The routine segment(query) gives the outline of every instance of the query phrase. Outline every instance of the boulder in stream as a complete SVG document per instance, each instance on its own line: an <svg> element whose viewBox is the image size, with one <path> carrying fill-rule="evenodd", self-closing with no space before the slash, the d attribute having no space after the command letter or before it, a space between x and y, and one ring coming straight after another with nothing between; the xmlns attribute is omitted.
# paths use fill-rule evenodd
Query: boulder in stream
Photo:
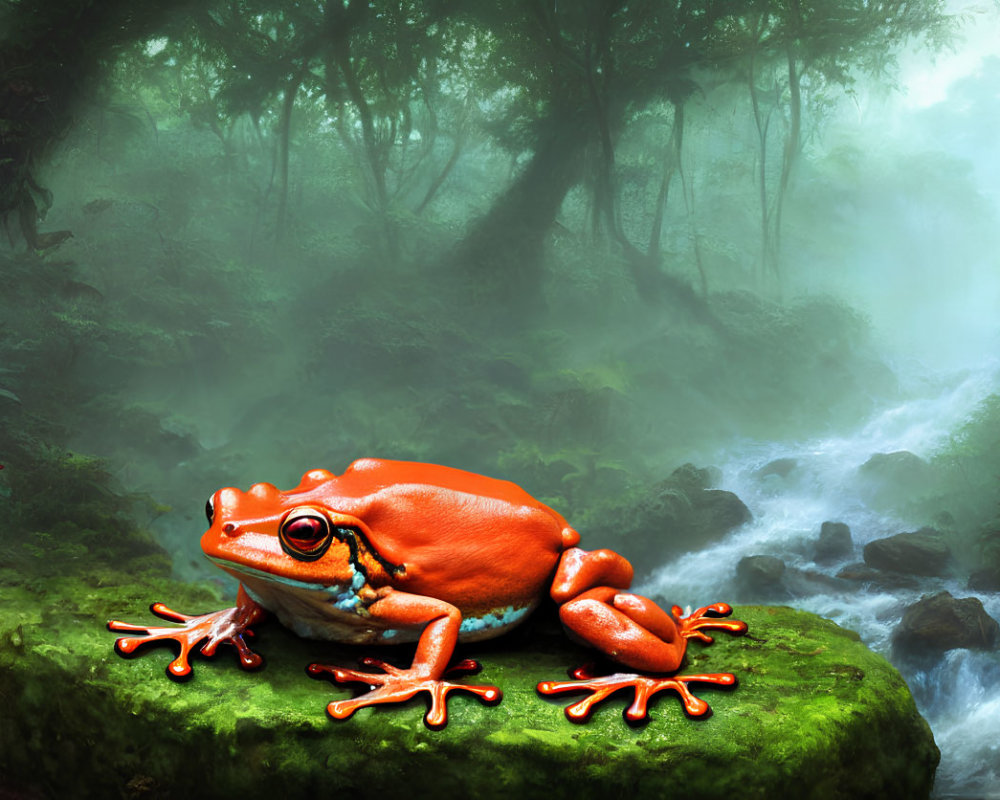
<svg viewBox="0 0 1000 800"><path fill-rule="evenodd" d="M842 522L827 521L822 523L819 539L815 542L814 553L814 558L817 563L828 563L843 559L851 555L853 551L853 542L849 526Z"/></svg>
<svg viewBox="0 0 1000 800"><path fill-rule="evenodd" d="M929 463L910 451L903 451L873 454L858 470L858 477L862 480L861 493L868 502L883 506L896 506L910 502L925 494L933 484L933 470Z"/></svg>
<svg viewBox="0 0 1000 800"><path fill-rule="evenodd" d="M919 587L921 581L917 577L897 572L880 570L863 563L851 563L842 568L836 575L837 578L854 583L866 584L883 591L891 592L903 589L915 589Z"/></svg>
<svg viewBox="0 0 1000 800"><path fill-rule="evenodd" d="M764 596L771 596L777 591L782 589L781 582L786 570L785 562L780 558L769 555L752 555L741 558L737 566L736 573L738 582L744 590Z"/></svg>
<svg viewBox="0 0 1000 800"><path fill-rule="evenodd" d="M737 495L729 491L711 488L719 475L716 470L686 464L677 469L665 480L651 487L631 502L618 504L597 513L587 521L586 530L599 531L603 546L611 547L630 560L640 575L678 555L700 549L717 541L729 532L753 519L750 511Z"/></svg>
<svg viewBox="0 0 1000 800"><path fill-rule="evenodd" d="M793 599L813 596L818 594L843 593L852 589L850 582L812 570L805 570L787 566L781 558L769 555L752 555L741 559L736 568L736 582L740 597L750 600L788 601Z"/></svg>
<svg viewBox="0 0 1000 800"><path fill-rule="evenodd" d="M976 570L971 574L967 586L968 589L974 591L1000 592L1000 570L994 567L984 567Z"/></svg>
<svg viewBox="0 0 1000 800"><path fill-rule="evenodd" d="M753 476L759 480L763 480L772 476L776 476L782 479L787 479L792 472L798 468L799 464L798 458L790 457L783 457L771 461L762 467L753 472Z"/></svg>
<svg viewBox="0 0 1000 800"><path fill-rule="evenodd" d="M981 601L974 597L956 599L946 590L935 594L922 596L920 600L906 608L902 618L893 635L893 646L909 655L922 656L933 654L937 655L951 649L960 648L984 650L994 649L1000 641L1000 624L986 613Z"/></svg>
<svg viewBox="0 0 1000 800"><path fill-rule="evenodd" d="M868 543L864 548L863 555L866 564L877 569L923 576L942 576L948 573L951 567L951 553L939 532L932 528L926 527L914 532L902 533Z"/></svg>

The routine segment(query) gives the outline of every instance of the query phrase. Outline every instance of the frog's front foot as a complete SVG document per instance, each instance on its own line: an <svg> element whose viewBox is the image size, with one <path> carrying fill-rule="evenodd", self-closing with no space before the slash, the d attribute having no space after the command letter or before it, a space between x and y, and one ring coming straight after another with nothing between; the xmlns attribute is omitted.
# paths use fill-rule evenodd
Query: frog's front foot
<svg viewBox="0 0 1000 800"><path fill-rule="evenodd" d="M537 691L545 696L569 692L590 691L589 696L565 708L565 715L571 722L584 723L588 720L596 705L618 691L624 689L634 689L633 703L624 711L625 720L631 724L638 724L648 721L648 705L651 698L661 691L670 690L677 692L687 715L693 718L706 718L711 715L711 709L705 701L695 696L688 687L688 683L709 683L728 688L735 687L737 683L736 677L729 673L664 676L650 676L634 673L615 673L598 677L593 665L587 665L571 672L574 681L546 681L538 684Z"/></svg>
<svg viewBox="0 0 1000 800"><path fill-rule="evenodd" d="M167 675L176 680L184 680L191 676L192 670L189 659L192 650L201 645L199 652L206 656L213 656L220 644L229 644L236 648L243 669L255 669L263 663L263 659L246 644L244 637L254 635L249 626L263 619L266 612L246 596L241 586L236 607L200 615L187 615L172 610L161 603L154 603L149 607L155 615L172 622L180 623L180 627L170 626L145 626L112 620L107 623L108 630L141 635L118 638L115 643L115 652L124 657L130 657L141 647L156 642L176 642L180 648L179 654L166 668Z"/></svg>
<svg viewBox="0 0 1000 800"><path fill-rule="evenodd" d="M467 692L479 697L482 702L491 705L501 702L502 694L498 687L487 685L467 685L448 682L442 678L454 675L474 673L480 670L479 664L467 658L446 670L442 676L434 677L428 670L416 668L402 669L373 658L365 658L360 661L363 666L381 669L382 673L373 673L313 663L308 666L308 673L314 677L319 677L328 672L337 683L361 683L370 685L371 691L353 699L331 702L327 707L328 714L335 719L342 720L348 718L358 709L379 704L405 702L424 690L429 694L430 704L424 719L426 726L434 730L443 728L447 723L447 695L453 691Z"/></svg>

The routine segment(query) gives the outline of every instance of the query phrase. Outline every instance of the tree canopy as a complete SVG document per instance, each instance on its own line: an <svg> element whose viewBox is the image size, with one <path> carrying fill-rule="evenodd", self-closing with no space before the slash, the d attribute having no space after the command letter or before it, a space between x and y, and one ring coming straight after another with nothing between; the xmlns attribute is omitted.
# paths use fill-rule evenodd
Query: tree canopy
<svg viewBox="0 0 1000 800"><path fill-rule="evenodd" d="M28 4L6 1L2 8L6 34L0 47L1 217L38 248L37 222L52 200L37 176L39 161L73 124L82 97L100 94L110 113L128 108L154 128L175 117L212 130L233 168L248 158L248 146L267 151L271 174L258 196L268 218L266 237L280 243L297 224L289 207L289 171L299 141L322 139L352 165L346 187L371 215L387 258L399 259L404 216L427 214L466 152L490 147L510 160L509 175L455 238L450 259L459 274L499 302L539 295L546 238L566 226L565 199L579 188L585 208L574 219L577 234L602 240L624 257L641 292L662 284L674 258L697 262L702 293L710 281L695 235L690 253L665 255L660 245L670 183L683 173L685 107L721 86L746 88L742 108L757 132L757 150L746 153L759 197L761 246L754 270L779 281L782 212L808 126L832 91L848 91L857 74L888 74L897 47L916 36L940 45L949 30L941 0L810 3L768 0L590 0L567 4L555 0L319 1L214 0L196 4L167 0L141 4L55 0ZM622 141L657 117L664 121L658 179L652 181L620 161ZM682 190L689 218L692 187ZM650 226L640 235L636 219ZM242 133L249 126L255 145Z"/></svg>

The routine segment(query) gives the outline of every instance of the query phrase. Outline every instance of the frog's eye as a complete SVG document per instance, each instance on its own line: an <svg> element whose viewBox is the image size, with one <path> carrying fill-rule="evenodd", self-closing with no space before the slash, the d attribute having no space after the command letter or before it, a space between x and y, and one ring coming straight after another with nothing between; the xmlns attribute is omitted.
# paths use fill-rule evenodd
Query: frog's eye
<svg viewBox="0 0 1000 800"><path fill-rule="evenodd" d="M205 507L205 511L209 526L213 525L214 517L214 493L207 499Z"/></svg>
<svg viewBox="0 0 1000 800"><path fill-rule="evenodd" d="M291 511L282 522L279 531L279 538L283 550L295 559L306 561L317 560L328 548L332 539L332 530L328 519L321 512L311 508L302 508Z"/></svg>

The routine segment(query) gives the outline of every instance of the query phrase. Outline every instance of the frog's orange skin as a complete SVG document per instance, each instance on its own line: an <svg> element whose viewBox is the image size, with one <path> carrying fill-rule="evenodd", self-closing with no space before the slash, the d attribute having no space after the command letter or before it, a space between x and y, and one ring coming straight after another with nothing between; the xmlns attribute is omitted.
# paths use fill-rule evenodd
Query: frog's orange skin
<svg viewBox="0 0 1000 800"><path fill-rule="evenodd" d="M212 656L220 643L234 644L245 669L259 666L262 659L247 646L243 636L270 611L299 635L360 644L418 641L412 665L405 670L368 658L362 663L382 671L366 672L316 664L309 666L310 675L331 674L336 681L367 683L373 690L354 699L329 703L330 716L344 719L363 706L406 700L425 690L432 699L425 721L433 729L447 724L446 697L453 690L471 692L487 703L500 701L499 688L445 681L450 674L479 670L471 660L448 667L456 642L495 637L517 624L548 594L560 607L560 619L569 630L620 664L644 674L619 673L599 678L586 669L575 670L576 681L539 683L542 694L588 689L592 696L566 709L569 719L585 722L593 705L619 688L634 688L635 701L625 714L630 721L645 720L647 698L664 689L677 690L689 715L704 716L710 708L687 689L689 681L734 685L734 675L664 676L680 668L688 638L712 641L701 629L712 628L743 634L746 624L726 618L732 608L721 602L683 618L675 605L672 616L647 599L628 592L633 568L623 557L609 550L585 551L577 547L580 535L557 513L512 483L446 467L420 463L365 459L354 462L340 477L322 469L306 473L298 487L286 493L267 483L253 485L247 493L229 487L215 492L207 508L211 525L200 541L207 556L241 582L236 607L200 616L188 616L154 603L153 612L183 627L153 627L110 621L109 629L141 635L119 638L115 648L125 656L148 642L173 641L182 649L167 671L175 679L190 676L189 654L195 647Z"/></svg>

